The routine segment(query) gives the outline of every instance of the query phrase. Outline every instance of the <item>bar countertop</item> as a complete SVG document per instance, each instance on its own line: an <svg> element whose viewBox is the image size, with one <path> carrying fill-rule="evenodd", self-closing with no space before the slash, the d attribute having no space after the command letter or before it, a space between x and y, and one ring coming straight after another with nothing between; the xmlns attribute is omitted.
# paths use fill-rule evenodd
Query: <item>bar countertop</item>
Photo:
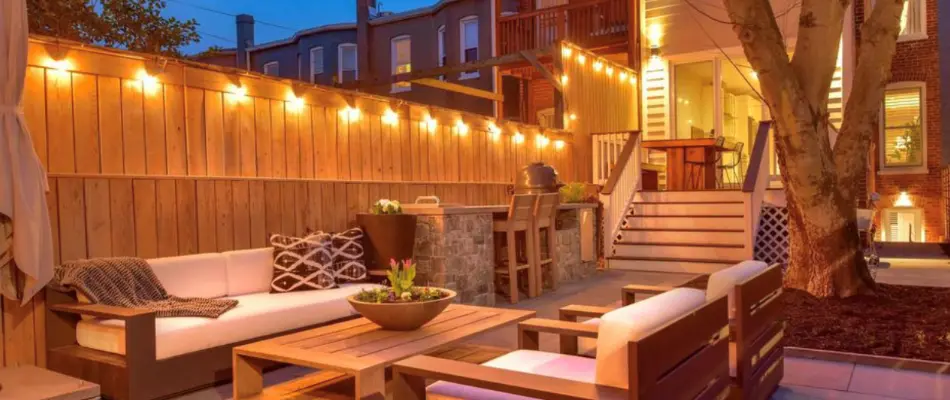
<svg viewBox="0 0 950 400"><path fill-rule="evenodd" d="M454 204L403 204L403 209L404 213L416 215L436 216L441 215L457 215L468 214L503 213L508 211L509 205L493 205L469 206ZM569 203L559 205L558 210L596 209L598 205L593 203Z"/></svg>

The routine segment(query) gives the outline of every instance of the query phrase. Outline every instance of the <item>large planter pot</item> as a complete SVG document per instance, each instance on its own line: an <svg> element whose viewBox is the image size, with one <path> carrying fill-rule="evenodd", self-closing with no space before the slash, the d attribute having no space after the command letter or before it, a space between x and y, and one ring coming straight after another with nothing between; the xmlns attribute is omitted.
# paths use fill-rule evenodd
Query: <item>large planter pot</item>
<svg viewBox="0 0 950 400"><path fill-rule="evenodd" d="M402 260L412 258L414 245L417 219L416 215L406 214L378 215L365 213L357 214L357 223L363 229L365 237L364 242L365 259L370 270L388 270L390 259Z"/></svg>
<svg viewBox="0 0 950 400"><path fill-rule="evenodd" d="M423 302L391 303L372 303L362 302L355 299L356 295L350 296L347 299L354 309L363 316L386 330L403 331L415 330L430 321L441 313L456 297L456 292L442 288L438 289L450 294L444 298Z"/></svg>

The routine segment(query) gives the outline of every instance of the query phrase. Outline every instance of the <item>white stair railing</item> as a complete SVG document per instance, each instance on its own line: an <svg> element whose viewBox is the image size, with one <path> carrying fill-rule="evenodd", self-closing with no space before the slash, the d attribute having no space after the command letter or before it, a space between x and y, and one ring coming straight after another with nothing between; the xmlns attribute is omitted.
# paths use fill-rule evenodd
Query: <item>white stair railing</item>
<svg viewBox="0 0 950 400"><path fill-rule="evenodd" d="M593 135L594 181L603 185L599 197L604 206L603 247L606 256L610 256L613 252L613 242L619 233L625 216L629 212L632 201L641 184L641 149L640 145L641 137L640 132L636 131Z"/></svg>
<svg viewBox="0 0 950 400"><path fill-rule="evenodd" d="M750 157L749 168L743 183L744 201L746 208L745 216L747 233L745 248L748 260L754 257L754 247L759 225L761 212L766 190L770 181L768 146L769 135L773 125L772 121L761 121L758 128Z"/></svg>

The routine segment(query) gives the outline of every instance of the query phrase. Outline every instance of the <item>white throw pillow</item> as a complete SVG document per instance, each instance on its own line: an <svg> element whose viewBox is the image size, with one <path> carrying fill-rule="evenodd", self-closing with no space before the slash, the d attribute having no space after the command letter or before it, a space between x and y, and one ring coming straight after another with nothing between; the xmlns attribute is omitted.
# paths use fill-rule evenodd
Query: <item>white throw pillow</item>
<svg viewBox="0 0 950 400"><path fill-rule="evenodd" d="M226 260L228 287L228 296L234 296L264 292L269 292L273 273L273 261L274 251L272 247L232 251L222 253Z"/></svg>
<svg viewBox="0 0 950 400"><path fill-rule="evenodd" d="M702 290L687 288L677 288L621 308L608 312L601 317L598 330L596 362L596 383L616 387L627 388L629 384L628 369L628 342L642 339L657 329L697 308L705 303L705 294Z"/></svg>
<svg viewBox="0 0 950 400"><path fill-rule="evenodd" d="M765 262L759 261L744 261L731 267L716 272L710 275L707 286L706 293L706 301L708 302L723 296L728 296L728 311L730 320L734 319L736 313L736 309L734 295L734 287L766 270L769 266Z"/></svg>

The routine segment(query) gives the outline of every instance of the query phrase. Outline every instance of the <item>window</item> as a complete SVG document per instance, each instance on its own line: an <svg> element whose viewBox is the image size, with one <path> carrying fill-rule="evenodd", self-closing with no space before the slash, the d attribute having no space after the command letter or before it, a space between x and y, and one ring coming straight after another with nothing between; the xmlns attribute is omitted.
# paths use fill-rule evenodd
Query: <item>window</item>
<svg viewBox="0 0 950 400"><path fill-rule="evenodd" d="M274 61L263 64L263 73L266 75L275 76L279 76L279 64L277 61Z"/></svg>
<svg viewBox="0 0 950 400"><path fill-rule="evenodd" d="M437 36L438 50L438 66L441 67L445 66L447 63L445 43L446 45L446 36L445 38L446 30L445 24L443 25L438 28ZM439 77L440 80L444 80L444 75Z"/></svg>
<svg viewBox="0 0 950 400"><path fill-rule="evenodd" d="M926 4L927 0L905 0L903 10L900 21L901 30L897 41L921 40L927 38L926 21ZM870 0L870 7L865 11L868 16L876 3L876 0Z"/></svg>
<svg viewBox="0 0 950 400"><path fill-rule="evenodd" d="M405 74L411 72L411 38L407 35L396 37L391 40L391 75ZM411 90L411 82L399 82L392 85L391 92L398 92Z"/></svg>
<svg viewBox="0 0 950 400"><path fill-rule="evenodd" d="M921 242L925 241L925 236L923 224L923 217L922 209L918 208L903 207L885 208L882 219L883 225L883 240L889 242Z"/></svg>
<svg viewBox="0 0 950 400"><path fill-rule="evenodd" d="M884 95L881 128L881 164L884 169L891 168L900 168L897 172L909 173L920 172L926 172L926 124L924 119L925 111L925 89L922 83L911 82L888 85Z"/></svg>
<svg viewBox="0 0 950 400"><path fill-rule="evenodd" d="M479 30L478 17L474 16L470 16L462 19L460 22L460 60L462 64L477 61L478 57L479 37L478 39ZM462 72L460 79L470 79L479 77L479 71Z"/></svg>
<svg viewBox="0 0 950 400"><path fill-rule="evenodd" d="M338 75L337 79L339 83L350 82L359 79L358 63L357 48L356 44L348 43L338 45Z"/></svg>
<svg viewBox="0 0 950 400"><path fill-rule="evenodd" d="M310 49L310 83L317 83L319 76L324 73L324 62L323 47L315 47Z"/></svg>

